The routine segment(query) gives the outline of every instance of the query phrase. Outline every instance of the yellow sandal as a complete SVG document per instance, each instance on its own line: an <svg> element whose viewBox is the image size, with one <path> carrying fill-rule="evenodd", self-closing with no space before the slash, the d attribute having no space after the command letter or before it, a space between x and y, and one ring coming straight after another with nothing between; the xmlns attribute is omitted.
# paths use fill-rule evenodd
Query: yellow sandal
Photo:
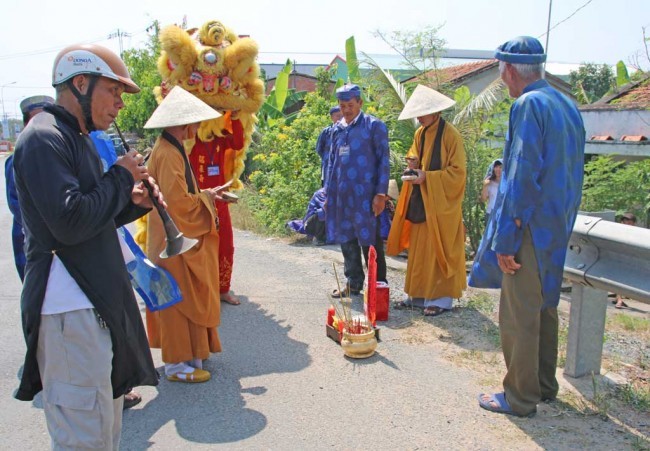
<svg viewBox="0 0 650 451"><path fill-rule="evenodd" d="M211 374L207 371L200 369L194 369L193 373L187 373L181 372L173 374L174 375L167 376L167 380L175 382L198 383L206 382L210 380Z"/></svg>

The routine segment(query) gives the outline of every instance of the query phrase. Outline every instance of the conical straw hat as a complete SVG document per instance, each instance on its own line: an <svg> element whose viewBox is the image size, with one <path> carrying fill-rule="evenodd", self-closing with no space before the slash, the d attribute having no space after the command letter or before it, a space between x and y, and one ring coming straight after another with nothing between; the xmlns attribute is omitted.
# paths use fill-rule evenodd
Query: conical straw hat
<svg viewBox="0 0 650 451"><path fill-rule="evenodd" d="M407 102L403 110L398 118L399 120L410 119L419 117L442 111L455 105L455 101L440 93L430 88L423 85L418 85Z"/></svg>
<svg viewBox="0 0 650 451"><path fill-rule="evenodd" d="M221 114L202 101L179 86L175 86L164 99L156 109L145 125L144 129L161 128L197 123L206 120L218 118Z"/></svg>

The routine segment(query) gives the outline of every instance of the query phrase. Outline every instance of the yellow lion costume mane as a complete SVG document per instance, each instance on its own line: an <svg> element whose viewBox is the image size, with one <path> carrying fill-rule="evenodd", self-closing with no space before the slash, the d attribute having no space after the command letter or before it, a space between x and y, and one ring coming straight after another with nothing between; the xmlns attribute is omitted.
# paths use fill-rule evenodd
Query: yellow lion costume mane
<svg viewBox="0 0 650 451"><path fill-rule="evenodd" d="M234 159L226 154L226 161L234 161L233 165L226 165L225 170L226 179L233 179L232 189L240 189L242 185L238 178L244 170L245 153L250 144L257 113L264 101L264 87L257 62L258 47L255 41L248 37L239 37L219 21L212 20L205 23L198 29L186 30L176 25L169 25L160 31L161 55L158 61L158 68L163 80L160 88L156 88L155 93L159 103L174 86L179 85L217 110L232 112L219 118L202 122L197 135L204 142L211 141L216 136L223 136L223 130L231 130L231 116L237 114L242 123L245 137L244 148L236 152L230 148L225 152L235 152Z"/></svg>

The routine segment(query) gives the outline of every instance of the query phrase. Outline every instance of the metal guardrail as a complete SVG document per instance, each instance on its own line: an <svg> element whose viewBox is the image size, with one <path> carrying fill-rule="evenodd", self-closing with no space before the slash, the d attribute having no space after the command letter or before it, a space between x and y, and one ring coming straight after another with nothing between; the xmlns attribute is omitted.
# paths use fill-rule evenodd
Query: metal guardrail
<svg viewBox="0 0 650 451"><path fill-rule="evenodd" d="M608 292L614 292L645 303L650 303L650 229L620 224L592 216L578 215L569 243L563 276L572 282L571 304L565 373L573 377L580 377L587 374L600 372Z"/></svg>

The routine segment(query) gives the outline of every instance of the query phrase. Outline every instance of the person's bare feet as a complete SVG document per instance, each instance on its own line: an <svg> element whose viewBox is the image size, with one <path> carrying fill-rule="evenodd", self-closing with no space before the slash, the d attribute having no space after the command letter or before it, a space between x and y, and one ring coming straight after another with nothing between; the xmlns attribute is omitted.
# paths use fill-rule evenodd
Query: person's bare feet
<svg viewBox="0 0 650 451"><path fill-rule="evenodd" d="M226 293L222 293L220 296L220 300L232 305L240 305L240 301L239 300L235 295L230 292Z"/></svg>

